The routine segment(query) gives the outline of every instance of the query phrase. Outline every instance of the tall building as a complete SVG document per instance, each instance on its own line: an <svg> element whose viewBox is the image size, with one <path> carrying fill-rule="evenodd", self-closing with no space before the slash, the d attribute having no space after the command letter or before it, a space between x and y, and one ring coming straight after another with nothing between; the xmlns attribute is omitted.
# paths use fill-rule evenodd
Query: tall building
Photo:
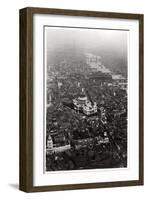
<svg viewBox="0 0 147 200"><path fill-rule="evenodd" d="M91 102L88 98L87 96L82 96L84 97L79 97L73 100L74 109L78 111L81 111L85 114L89 116L90 115L97 113L97 106L96 102Z"/></svg>
<svg viewBox="0 0 147 200"><path fill-rule="evenodd" d="M53 141L50 135L49 134L47 141L46 151L47 155L52 155L54 153L58 153L66 151L70 149L72 147L70 146L72 145L68 144L62 146L54 147Z"/></svg>
<svg viewBox="0 0 147 200"><path fill-rule="evenodd" d="M52 154L54 152L53 145L53 141L50 135L49 134L47 141L47 154Z"/></svg>

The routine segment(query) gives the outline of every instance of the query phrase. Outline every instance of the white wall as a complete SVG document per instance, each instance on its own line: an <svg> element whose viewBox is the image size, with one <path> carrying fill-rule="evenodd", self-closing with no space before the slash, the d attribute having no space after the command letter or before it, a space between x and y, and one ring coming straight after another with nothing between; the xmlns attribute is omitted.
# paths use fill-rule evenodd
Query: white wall
<svg viewBox="0 0 147 200"><path fill-rule="evenodd" d="M0 132L1 136L0 141L0 199L29 199L33 200L48 199L81 199L79 198L88 199L92 198L95 199L117 199L122 200L131 198L144 200L147 193L147 186L139 187L132 187L101 189L74 191L68 191L44 193L28 194L22 192L17 189L18 185L18 138L19 134L18 125L19 127L18 110L19 84L18 71L19 51L18 47L19 41L18 20L19 22L18 11L20 8L28 6L61 8L74 9L82 9L102 11L127 12L138 13L145 13L146 9L145 4L146 0L35 0L37 1L29 0L2 0L0 6L0 79ZM147 32L146 19L147 21L147 15L145 14L145 36ZM146 169L147 160L145 157L145 167ZM145 102L147 99L147 95L145 91ZM147 71L145 68L145 76L147 75ZM145 172L145 184L147 177ZM147 79L145 79L145 86L147 83ZM147 143L145 135L145 146ZM145 46L145 54L147 53ZM145 124L145 132L147 127ZM145 147L145 151L147 151L147 147ZM145 44L146 46L146 38L145 40ZM145 64L146 62L146 56L145 58Z"/></svg>

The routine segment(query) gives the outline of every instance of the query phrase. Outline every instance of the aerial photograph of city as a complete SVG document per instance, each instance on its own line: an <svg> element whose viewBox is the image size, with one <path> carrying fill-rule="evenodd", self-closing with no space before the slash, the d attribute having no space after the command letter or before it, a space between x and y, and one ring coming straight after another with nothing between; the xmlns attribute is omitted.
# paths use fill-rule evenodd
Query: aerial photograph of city
<svg viewBox="0 0 147 200"><path fill-rule="evenodd" d="M45 120L45 172L56 171L101 169L116 168L127 168L127 154L128 120L127 108L128 100L127 90L128 86L127 76L128 66L128 31L124 30L96 29L91 28L57 27L46 26L44 31L45 43L44 47L45 57Z"/></svg>

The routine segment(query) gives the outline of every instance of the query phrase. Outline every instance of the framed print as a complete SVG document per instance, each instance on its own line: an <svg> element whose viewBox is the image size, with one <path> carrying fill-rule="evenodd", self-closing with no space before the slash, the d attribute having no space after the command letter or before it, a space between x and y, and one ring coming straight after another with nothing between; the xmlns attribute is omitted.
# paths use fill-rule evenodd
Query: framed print
<svg viewBox="0 0 147 200"><path fill-rule="evenodd" d="M25 8L20 10L20 190L27 192L33 192L78 189L143 185L143 14L97 12L93 11L66 10L43 8Z"/></svg>

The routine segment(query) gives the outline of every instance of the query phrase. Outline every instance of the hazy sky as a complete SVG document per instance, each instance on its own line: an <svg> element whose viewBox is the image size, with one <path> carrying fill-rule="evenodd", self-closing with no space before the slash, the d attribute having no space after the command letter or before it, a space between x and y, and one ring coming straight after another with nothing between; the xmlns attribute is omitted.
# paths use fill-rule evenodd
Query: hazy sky
<svg viewBox="0 0 147 200"><path fill-rule="evenodd" d="M118 55L125 57L127 56L127 32L129 31L110 30L94 29L90 29L70 28L56 28L46 27L45 30L47 45L47 50L51 49L51 50L59 48L61 49L65 49L71 47L87 49L93 49L98 51L115 53Z"/></svg>

